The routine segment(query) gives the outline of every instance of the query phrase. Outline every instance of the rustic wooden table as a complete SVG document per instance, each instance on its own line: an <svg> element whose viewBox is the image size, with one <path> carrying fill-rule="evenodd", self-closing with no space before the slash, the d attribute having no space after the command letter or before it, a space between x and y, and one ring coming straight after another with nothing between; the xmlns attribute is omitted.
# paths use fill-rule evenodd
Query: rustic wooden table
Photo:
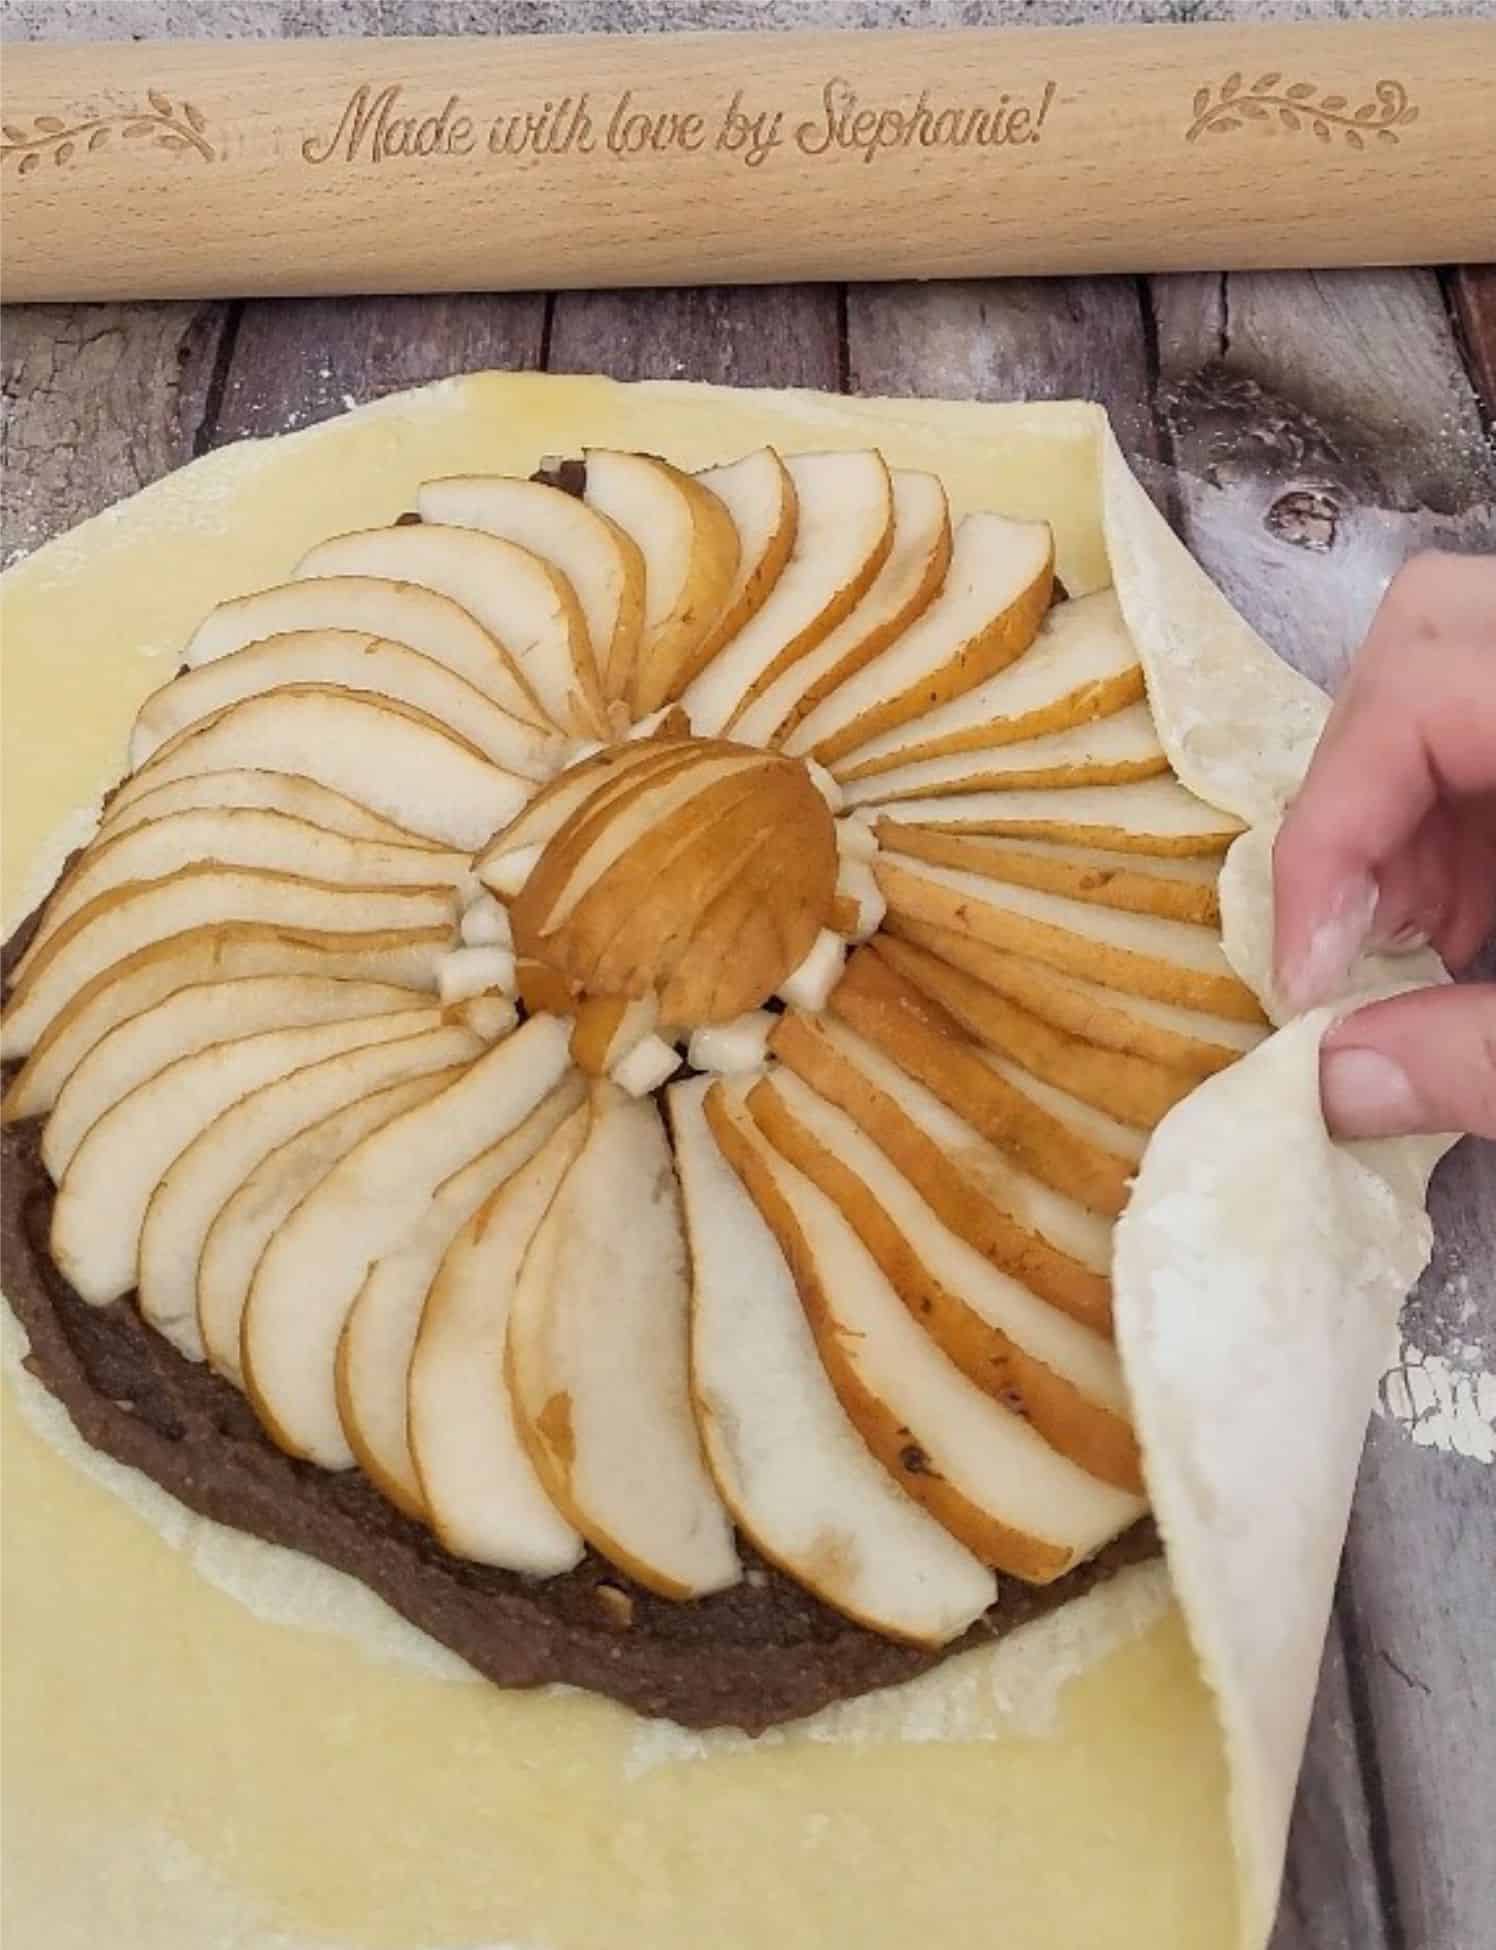
<svg viewBox="0 0 1496 1950"><path fill-rule="evenodd" d="M1393 568L1418 546L1496 550L1496 268L877 285L13 308L3 319L6 561L208 448L306 425L388 391L490 366L997 400L1085 395L1105 402L1149 491L1229 596L1302 671L1333 687ZM1369 1431L1298 1804L1276 1950L1486 1950L1496 1939L1496 1144L1466 1141L1442 1165L1432 1191L1438 1249L1405 1314L1403 1351ZM129 0L17 0L12 33L462 31L545 12L519 0L493 10L407 0L198 0L196 7ZM781 21L1034 17L1018 0L880 7L780 0ZM1196 17L1233 11L1233 0L1166 0L1146 9L1098 0L1044 16ZM567 11L566 25L654 24L680 0L605 0Z"/></svg>

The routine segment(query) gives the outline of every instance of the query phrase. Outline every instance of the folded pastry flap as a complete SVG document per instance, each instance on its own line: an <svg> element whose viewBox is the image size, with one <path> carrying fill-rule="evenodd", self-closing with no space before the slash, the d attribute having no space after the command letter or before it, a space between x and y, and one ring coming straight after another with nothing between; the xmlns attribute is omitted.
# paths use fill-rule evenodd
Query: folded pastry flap
<svg viewBox="0 0 1496 1950"><path fill-rule="evenodd" d="M997 1836L1024 1888L1014 1944L1265 1943L1360 1441L1397 1305L1428 1249L1418 1198L1429 1147L1383 1152L1378 1169L1327 1143L1316 1104L1318 1017L1293 1025L1178 1105L1155 1131L1124 1221L1116 1260L1118 1334L1174 1583L1225 1734L1236 1893L1219 1848L1216 1759L1203 1696L1145 1573L1065 1608L1053 1625L951 1662L913 1685L785 1730L746 1753L730 1736L677 1736L581 1698L485 1694L452 1683L463 1672L354 1585L312 1562L189 1517L154 1485L88 1451L29 1377L14 1375L25 1417L7 1416L29 1516L20 1536L22 1607L38 1673L69 1642L115 1648L77 1662L84 1695L142 1752L129 1797L58 1766L53 1722L39 1707L27 1750L51 1756L38 1810L90 1828L92 1854L141 1876L163 1841L137 1831L147 1809L193 1842L179 1861L171 1925L142 1922L128 1950L206 1934L206 1917L230 1940L225 1881L272 1905L277 1921L370 1946L366 1873L416 1844L385 1808L424 1808L406 1897L383 1883L379 1946L493 1935L493 1807L522 1844L505 1852L500 1936L569 1945L603 1896L663 1947L663 1911L643 1903L651 1878L671 1878L673 1918L712 1914L728 1938L769 1941L817 1900L831 1916L854 1879L869 1946L902 1943L910 1891L957 1935L990 1896L989 1849ZM592 445L664 449L678 465L701 468L772 441L782 451L875 445L895 465L938 473L957 514L984 507L1053 522L1058 573L1073 596L1114 583L1143 663L1158 733L1192 791L1255 828L1231 854L1221 885L1227 953L1264 995L1267 852L1259 837L1300 777L1326 707L1234 614L1174 538L1128 471L1099 407L832 399L679 385L484 374L393 397L339 421L207 456L38 553L9 573L2 588L7 626L6 912L13 922L53 878L67 849L92 829L79 807L108 787L135 710L213 602L280 581L299 555L332 531L392 522L424 479L463 472L527 472L546 454ZM256 1783L276 1795L317 1721L338 1817L298 1825L333 1848L348 1886L326 1872L312 1840L270 1844L244 1798ZM150 1582L179 1623L161 1644L195 1624L216 1650L186 1663L150 1660L150 1628L103 1631L118 1612L110 1581ZM623 1877L575 1873L546 1837L628 1823ZM380 1769L340 1759L348 1725L388 1724L400 1794L379 1791ZM60 1570L56 1537L101 1539L103 1611ZM170 1785L234 1743L240 1771L224 1783L226 1807ZM39 1829L30 1867L37 1913L51 1913L68 1876ZM1012 1739L1035 1692L1057 1703L1054 1738ZM454 1743L493 1775L497 1802L463 1795ZM62 1448L135 1509L125 1513L47 1452ZM281 1735L255 1702L274 1696L297 1704ZM135 1511L185 1555L168 1564ZM713 1819L694 1852L679 1847L686 1824ZM56 697L71 699L68 740L56 739ZM928 1862L975 1865L931 1882ZM752 1865L776 1861L776 1893Z"/></svg>

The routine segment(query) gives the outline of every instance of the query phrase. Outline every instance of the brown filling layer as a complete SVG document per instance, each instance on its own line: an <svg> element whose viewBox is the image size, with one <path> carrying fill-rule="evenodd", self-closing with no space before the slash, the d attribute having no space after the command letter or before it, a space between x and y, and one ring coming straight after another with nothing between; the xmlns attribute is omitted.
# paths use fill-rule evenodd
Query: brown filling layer
<svg viewBox="0 0 1496 1950"><path fill-rule="evenodd" d="M541 1582L457 1559L380 1496L358 1472L332 1473L288 1458L269 1441L242 1395L204 1366L188 1361L142 1320L129 1297L102 1310L83 1302L52 1263L47 1248L54 1191L38 1154L39 1122L5 1128L0 1144L0 1256L5 1292L31 1341L27 1367L65 1406L80 1434L94 1447L140 1470L196 1513L321 1560L358 1578L412 1623L503 1687L562 1682L608 1696L639 1712L695 1727L730 1725L754 1732L928 1671L948 1653L997 1638L1077 1597L1121 1568L1159 1554L1154 1524L1144 1519L1087 1564L1043 1589L1003 1576L994 1606L960 1641L938 1654L895 1644L851 1623L740 1544L747 1574L735 1589L685 1604L644 1591L590 1551L576 1570ZM3 952L8 965L32 931L28 919Z"/></svg>

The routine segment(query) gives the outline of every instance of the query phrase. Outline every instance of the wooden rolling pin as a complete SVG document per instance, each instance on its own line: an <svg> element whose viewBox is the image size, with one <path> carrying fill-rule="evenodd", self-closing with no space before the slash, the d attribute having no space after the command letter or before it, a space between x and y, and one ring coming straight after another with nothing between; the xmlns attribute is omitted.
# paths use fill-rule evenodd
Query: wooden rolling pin
<svg viewBox="0 0 1496 1950"><path fill-rule="evenodd" d="M6 49L0 170L4 295L15 300L517 288L1430 262L1496 256L1496 22L1446 20L1415 23L930 32L24 45Z"/></svg>

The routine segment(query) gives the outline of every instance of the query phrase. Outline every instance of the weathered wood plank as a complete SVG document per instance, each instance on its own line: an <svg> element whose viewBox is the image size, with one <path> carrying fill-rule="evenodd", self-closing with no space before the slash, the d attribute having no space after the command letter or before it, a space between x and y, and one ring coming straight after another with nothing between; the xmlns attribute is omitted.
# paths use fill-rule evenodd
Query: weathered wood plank
<svg viewBox="0 0 1496 1950"><path fill-rule="evenodd" d="M192 458L213 386L215 366L230 307L221 304L167 303L138 305L10 307L3 319L3 465L9 485L0 519L0 561L7 562Z"/></svg>
<svg viewBox="0 0 1496 1950"><path fill-rule="evenodd" d="M1367 1791L1351 1694L1346 1645L1339 1619L1331 1619L1294 1814L1278 1922L1268 1950L1398 1950L1389 1933L1373 1835L1373 1810Z"/></svg>
<svg viewBox="0 0 1496 1950"><path fill-rule="evenodd" d="M1182 532L1219 583L1284 655L1319 682L1334 685L1393 571L1413 550L1427 545L1496 546L1496 463L1433 274L1379 272L1307 277L1186 277L1154 280L1162 416ZM1490 1833L1488 1785L1496 1775L1496 1729L1477 1707L1490 1694L1490 1574L1496 1559L1496 1499L1482 1464L1412 1444L1391 1420L1372 1424L1348 1540L1338 1614L1367 1781L1364 1870L1346 1888L1375 1889L1379 1857L1390 1944L1457 1950L1484 1940L1496 1908L1496 1850ZM1445 1361L1459 1348L1490 1368L1496 1298L1496 1149L1466 1142L1440 1169L1429 1200L1440 1247L1406 1315L1403 1330L1414 1350ZM1301 1793L1284 1930L1293 1928L1292 1892L1324 1845L1310 1802L1335 1710L1323 1700ZM1307 1946L1338 1940L1311 1931L1289 1940Z"/></svg>
<svg viewBox="0 0 1496 1950"><path fill-rule="evenodd" d="M1449 288L1471 378L1481 396L1488 425L1496 429L1496 264L1458 267L1449 274Z"/></svg>
<svg viewBox="0 0 1496 1950"><path fill-rule="evenodd" d="M1131 460L1145 464L1157 459L1147 321L1137 282L1130 278L1070 278L861 286L849 288L847 303L848 390L865 394L910 394L996 401L1085 397L1105 403Z"/></svg>
<svg viewBox="0 0 1496 1950"><path fill-rule="evenodd" d="M1167 459L1177 466L1184 538L1226 593L1275 645L1320 683L1332 682L1360 639L1389 576L1421 546L1496 547L1496 466L1433 273L1373 271L1322 274L1186 275L1151 280Z"/></svg>
<svg viewBox="0 0 1496 1950"><path fill-rule="evenodd" d="M835 287L764 285L630 291L563 292L554 297L546 365L554 372L600 372L619 379L688 379L720 384L798 386L837 390L841 376L840 297Z"/></svg>
<svg viewBox="0 0 1496 1950"><path fill-rule="evenodd" d="M214 445L238 438L279 433L310 424L393 391L463 372L488 368L533 369L541 360L546 300L536 293L338 300L322 299L257 300L244 304L211 437Z"/></svg>

